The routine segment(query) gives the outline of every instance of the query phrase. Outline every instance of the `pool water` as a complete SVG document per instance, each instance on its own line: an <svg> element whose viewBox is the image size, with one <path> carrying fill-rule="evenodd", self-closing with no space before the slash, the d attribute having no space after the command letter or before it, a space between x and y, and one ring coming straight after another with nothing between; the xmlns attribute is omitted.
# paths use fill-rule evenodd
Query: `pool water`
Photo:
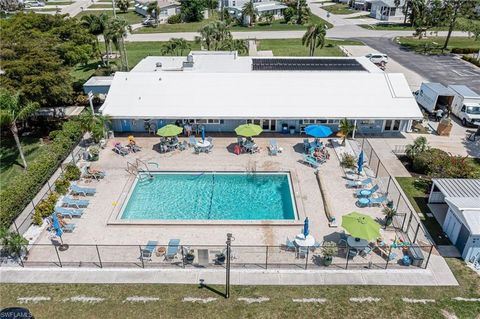
<svg viewBox="0 0 480 319"><path fill-rule="evenodd" d="M134 185L121 214L121 219L166 220L296 220L295 207L289 173L225 173L197 172L195 173L154 173L151 178L139 178Z"/></svg>

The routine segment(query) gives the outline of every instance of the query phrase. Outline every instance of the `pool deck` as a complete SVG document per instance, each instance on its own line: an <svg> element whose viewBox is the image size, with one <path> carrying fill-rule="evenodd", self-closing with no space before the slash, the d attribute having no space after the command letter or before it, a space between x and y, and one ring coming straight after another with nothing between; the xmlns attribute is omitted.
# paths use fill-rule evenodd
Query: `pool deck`
<svg viewBox="0 0 480 319"><path fill-rule="evenodd" d="M126 137L118 137L108 141L108 147L100 152L100 161L91 163L91 167L106 171L107 176L101 181L81 181L79 185L97 188L97 194L88 198L90 202L82 217L70 220L77 225L75 232L63 234L63 241L71 247L60 255L67 268L49 268L57 277L50 275L41 267L17 269L1 267L1 282L21 282L30 278L35 282L33 272L42 277L41 282L109 282L117 278L119 282L162 282L195 283L203 276L207 276L213 282L219 282L223 275L215 269L176 268L179 275L161 279L157 276L146 279L149 274L139 275L143 271L153 271L146 262L146 269L101 269L108 277L99 276L87 268L68 268L68 262L75 264L91 260L92 264L99 260L94 245L102 245L100 253L105 262L127 261L138 265L139 245L144 245L151 240L158 241L159 245L166 245L170 239L179 238L182 244L198 248L209 245L218 245L218 251L225 245L226 233L232 233L235 239L233 245L245 245L249 248L237 248L238 264L248 259L261 264L266 260L264 250L256 250L254 246L279 246L284 244L287 238L292 239L303 230L303 219L308 215L310 222L310 232L318 242L329 241L338 242L342 228L330 228L324 212L322 199L314 169L300 162L303 151L302 137L277 138L278 144L284 151L276 156L269 156L267 146L270 138L256 137L255 141L261 149L260 153L235 155L232 151L236 137L214 137L214 147L211 153L193 154L192 149L162 154L157 152L156 144L160 141L157 137L136 137L137 144L143 151L123 157L110 150L115 140L126 144ZM216 224L206 221L155 225L151 224L112 224L112 218L121 207L135 177L126 170L128 162L134 164L137 158L160 170L165 171L289 171L292 179L299 217L297 221L283 221L279 224L258 221L239 224L231 223ZM365 258L358 256L350 261L351 265L358 263L358 269L298 270L304 273L290 284L334 284L324 272L337 272L349 275L336 283L383 284L387 275L395 284L456 285L456 281L442 257L437 254L434 247L427 269L413 268L387 269L364 270L366 263L384 265L386 260L377 254L371 254ZM334 215L340 222L343 215L356 211L369 215L374 219L383 220L381 208L375 207L357 208L353 189L346 188L343 171L334 150L329 147L330 159L318 169L323 177ZM233 282L240 284L288 284L288 274L293 270L283 269L278 270L234 269ZM44 230L35 243L45 246L36 246L29 251L28 261L55 263L57 258L51 244L51 235ZM269 253L270 262L305 264L305 260L295 258L294 254L279 249ZM393 241L399 235L392 229L382 230L382 236L386 242ZM334 264L343 265L347 259L334 256ZM308 279L311 272L318 272L318 282ZM162 265L162 260L154 255L151 264ZM251 271L252 279L243 278L243 271ZM378 276L376 281L373 273L381 271L385 276ZM159 268L159 274L174 270ZM108 247L104 245L133 245L122 247ZM398 264L397 259L390 262L392 266ZM93 245L89 247L80 247L74 245ZM183 272L191 275L181 277ZM401 249L396 253L401 256ZM415 279L418 275L423 279Z"/></svg>

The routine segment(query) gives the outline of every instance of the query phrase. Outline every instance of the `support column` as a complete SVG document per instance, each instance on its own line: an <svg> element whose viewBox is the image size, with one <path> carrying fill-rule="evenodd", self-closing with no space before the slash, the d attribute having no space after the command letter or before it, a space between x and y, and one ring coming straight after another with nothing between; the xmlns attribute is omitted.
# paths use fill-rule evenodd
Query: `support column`
<svg viewBox="0 0 480 319"><path fill-rule="evenodd" d="M355 135L357 126L357 120L354 120L354 126L352 134L352 139L355 139Z"/></svg>

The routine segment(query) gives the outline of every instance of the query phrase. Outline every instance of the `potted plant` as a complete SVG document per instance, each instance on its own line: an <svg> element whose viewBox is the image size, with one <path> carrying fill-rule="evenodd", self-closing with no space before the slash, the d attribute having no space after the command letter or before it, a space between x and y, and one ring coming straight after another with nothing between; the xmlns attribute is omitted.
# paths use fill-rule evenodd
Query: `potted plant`
<svg viewBox="0 0 480 319"><path fill-rule="evenodd" d="M327 241L322 245L322 249L323 262L325 266L329 266L331 265L333 260L333 256L337 255L338 254L338 250L337 245L335 242Z"/></svg>
<svg viewBox="0 0 480 319"><path fill-rule="evenodd" d="M92 161L97 161L99 158L99 154L100 150L98 146L91 146L88 151L90 156L89 155L89 160Z"/></svg>
<svg viewBox="0 0 480 319"><path fill-rule="evenodd" d="M193 262L195 258L194 251L194 250L190 249L192 250L188 250L185 256L185 262L188 264L194 263Z"/></svg>
<svg viewBox="0 0 480 319"><path fill-rule="evenodd" d="M383 209L383 212L385 216L385 226L389 226L392 224L393 218L397 213L396 209L392 207L388 207L388 206Z"/></svg>

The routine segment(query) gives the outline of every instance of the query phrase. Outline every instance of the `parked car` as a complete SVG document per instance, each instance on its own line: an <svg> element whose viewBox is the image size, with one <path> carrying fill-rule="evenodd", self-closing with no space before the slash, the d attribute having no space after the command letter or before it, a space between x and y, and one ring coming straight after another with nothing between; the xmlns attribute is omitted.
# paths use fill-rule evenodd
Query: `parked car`
<svg viewBox="0 0 480 319"><path fill-rule="evenodd" d="M44 2L32 0L27 0L29 1L25 1L24 4L26 8L35 7L44 7L45 5L45 3Z"/></svg>
<svg viewBox="0 0 480 319"><path fill-rule="evenodd" d="M378 64L382 64L382 63L386 64L388 61L388 57L386 54L376 53L370 53L372 54L367 54L366 57L369 58L372 63Z"/></svg>
<svg viewBox="0 0 480 319"><path fill-rule="evenodd" d="M151 17L147 17L146 19L142 21L142 25L147 26L152 26L156 24L156 22L155 18Z"/></svg>

